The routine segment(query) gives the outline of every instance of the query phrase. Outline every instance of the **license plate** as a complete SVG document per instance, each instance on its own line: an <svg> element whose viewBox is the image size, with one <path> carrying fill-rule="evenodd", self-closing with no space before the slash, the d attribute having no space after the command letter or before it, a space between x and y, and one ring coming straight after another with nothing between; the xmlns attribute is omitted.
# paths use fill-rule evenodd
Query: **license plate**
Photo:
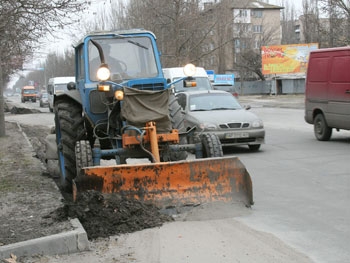
<svg viewBox="0 0 350 263"><path fill-rule="evenodd" d="M241 138L248 138L249 136L249 134L244 132L242 133L226 133L225 136L226 139Z"/></svg>

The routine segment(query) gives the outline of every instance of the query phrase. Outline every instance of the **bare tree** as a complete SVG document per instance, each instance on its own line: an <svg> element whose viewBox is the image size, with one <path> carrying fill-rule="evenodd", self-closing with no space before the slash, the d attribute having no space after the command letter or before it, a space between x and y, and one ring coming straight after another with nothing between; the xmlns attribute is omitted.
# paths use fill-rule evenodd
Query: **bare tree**
<svg viewBox="0 0 350 263"><path fill-rule="evenodd" d="M327 47L331 47L349 45L350 43L350 27L349 29L350 21L350 4L349 0L318 0L318 5L323 13L329 18L326 24L323 29L320 29L321 34L328 36L328 42L323 46Z"/></svg>
<svg viewBox="0 0 350 263"><path fill-rule="evenodd" d="M202 1L196 0L146 0L144 1L130 0L125 12L126 18L123 23L131 28L144 28L154 32L158 39L159 47L162 53L162 62L165 67L172 66L182 65L189 62L199 63L202 53L201 47L202 47L210 30L207 23L205 14L202 8ZM127 19L128 23L125 22Z"/></svg>
<svg viewBox="0 0 350 263"><path fill-rule="evenodd" d="M36 44L41 37L47 33L51 33L56 29L61 28L73 22L71 18L76 16L67 16L67 14L75 14L84 8L84 1L62 0L53 1L49 0L2 0L0 7L0 96L0 136L5 136L4 107L3 91L5 84L8 80L11 73L22 66L24 59L34 50Z"/></svg>
<svg viewBox="0 0 350 263"><path fill-rule="evenodd" d="M296 12L294 4L287 1L284 6L284 8L281 13L281 19L282 35L282 39L281 43L284 44L294 44L299 43L299 37L300 37L296 32L296 23L297 19L296 16Z"/></svg>

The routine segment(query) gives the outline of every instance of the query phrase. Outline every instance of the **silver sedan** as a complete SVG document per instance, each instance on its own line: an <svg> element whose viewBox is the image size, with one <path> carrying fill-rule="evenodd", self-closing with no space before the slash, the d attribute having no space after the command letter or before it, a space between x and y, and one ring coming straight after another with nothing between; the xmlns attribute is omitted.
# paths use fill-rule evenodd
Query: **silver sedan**
<svg viewBox="0 0 350 263"><path fill-rule="evenodd" d="M253 113L243 108L233 95L224 91L213 90L209 91L197 91L181 92L176 95L178 101L182 108L185 115L184 123L187 130L188 131L195 127L195 134L206 133L213 133L217 134L221 142L222 146L248 145L251 151L258 151L260 147L264 142L265 132L262 120Z"/></svg>

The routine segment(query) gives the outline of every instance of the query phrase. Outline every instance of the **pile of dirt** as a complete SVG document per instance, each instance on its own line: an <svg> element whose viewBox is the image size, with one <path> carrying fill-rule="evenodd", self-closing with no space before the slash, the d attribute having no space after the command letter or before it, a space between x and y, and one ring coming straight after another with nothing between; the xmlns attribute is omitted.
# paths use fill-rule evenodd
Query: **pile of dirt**
<svg viewBox="0 0 350 263"><path fill-rule="evenodd" d="M143 229L161 226L164 222L173 221L172 217L160 213L159 209L153 206L137 200L127 199L116 194L104 195L95 191L89 191L80 194L76 202L71 201L71 196L61 189L63 195L66 200L63 200L64 206L59 208L45 217L58 222L65 221L71 218L78 218L87 233L89 239L94 239L100 237L107 237L113 235L138 231ZM38 158L45 164L45 138L50 132L50 128L43 126L33 126L21 125L24 131L29 139ZM55 180L59 187L59 180Z"/></svg>
<svg viewBox="0 0 350 263"><path fill-rule="evenodd" d="M13 106L11 110L9 111L13 114L26 114L39 113L42 111L35 109L31 109L23 107L19 107Z"/></svg>
<svg viewBox="0 0 350 263"><path fill-rule="evenodd" d="M111 194L105 195L99 192L93 191L89 191L78 194L76 202L65 200L64 207L58 209L49 215L57 221L66 220L69 218L78 218L87 233L89 239L95 239L99 237L106 237L118 234L130 233L148 228L159 227L165 222L172 221L172 217L160 213L158 208L140 201L126 198L116 194Z"/></svg>

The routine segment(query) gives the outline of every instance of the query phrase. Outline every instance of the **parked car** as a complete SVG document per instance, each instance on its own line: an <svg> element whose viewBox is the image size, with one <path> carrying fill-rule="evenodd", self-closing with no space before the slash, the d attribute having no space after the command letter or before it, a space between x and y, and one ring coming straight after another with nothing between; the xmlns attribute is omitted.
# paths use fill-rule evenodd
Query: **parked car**
<svg viewBox="0 0 350 263"><path fill-rule="evenodd" d="M231 93L234 97L238 98L239 94L236 89L232 84L224 83L214 83L216 82L212 83L213 89L216 90L221 90Z"/></svg>
<svg viewBox="0 0 350 263"><path fill-rule="evenodd" d="M265 135L265 131L262 120L253 113L242 107L235 97L231 94L224 91L213 90L211 91L197 91L181 92L176 95L178 101L182 108L185 115L184 123L187 130L188 131L195 127L195 133L199 134L205 132L214 133L218 135L223 147L242 145L248 145L251 151L258 151L264 142Z"/></svg>
<svg viewBox="0 0 350 263"><path fill-rule="evenodd" d="M48 107L49 105L48 97L48 93L44 92L46 93L41 93L41 96L39 101L40 107Z"/></svg>

